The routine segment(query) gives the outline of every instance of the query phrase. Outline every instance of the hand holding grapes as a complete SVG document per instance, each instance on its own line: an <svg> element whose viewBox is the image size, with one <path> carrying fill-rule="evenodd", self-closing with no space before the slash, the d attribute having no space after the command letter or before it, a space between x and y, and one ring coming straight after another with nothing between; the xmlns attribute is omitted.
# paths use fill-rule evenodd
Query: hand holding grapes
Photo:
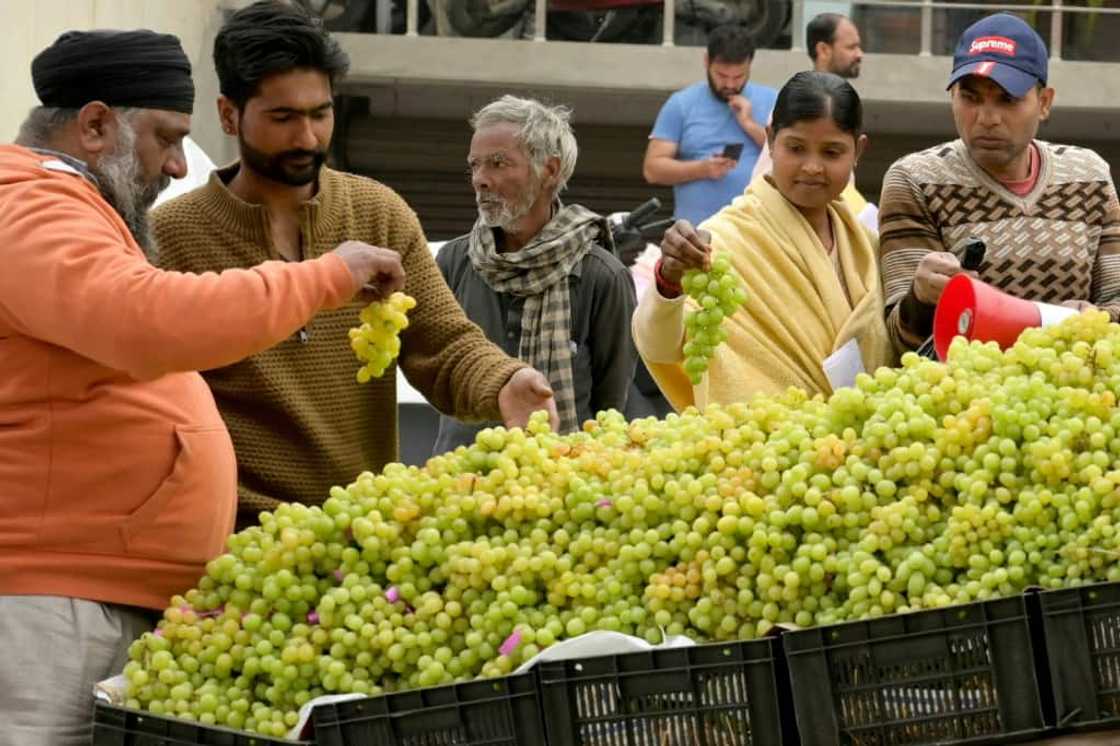
<svg viewBox="0 0 1120 746"><path fill-rule="evenodd" d="M347 265L355 284L355 293L361 293L363 298L368 301L385 301L392 293L405 289L405 274L399 253L388 249L372 246L363 242L350 240L342 243L331 252L339 257Z"/></svg>
<svg viewBox="0 0 1120 746"><path fill-rule="evenodd" d="M535 369L527 367L518 370L500 390L498 404L506 427L525 427L533 413L542 410L547 412L552 430L559 430L559 420L554 395L547 379L543 374Z"/></svg>
<svg viewBox="0 0 1120 746"><path fill-rule="evenodd" d="M678 220L665 232L661 245L662 259L658 270L663 281L670 285L679 286L684 273L690 269L705 270L710 268L711 248L711 234L706 231L698 231L687 220Z"/></svg>
<svg viewBox="0 0 1120 746"><path fill-rule="evenodd" d="M662 257L658 270L663 284L680 287L694 300L698 308L687 313L685 319L686 340L682 351L684 355L683 367L692 385L699 385L709 366L716 347L728 339L728 332L721 327L724 319L734 313L746 300L746 293L728 258L722 255L713 258L710 232L695 230L688 221L678 220L666 233L661 245Z"/></svg>

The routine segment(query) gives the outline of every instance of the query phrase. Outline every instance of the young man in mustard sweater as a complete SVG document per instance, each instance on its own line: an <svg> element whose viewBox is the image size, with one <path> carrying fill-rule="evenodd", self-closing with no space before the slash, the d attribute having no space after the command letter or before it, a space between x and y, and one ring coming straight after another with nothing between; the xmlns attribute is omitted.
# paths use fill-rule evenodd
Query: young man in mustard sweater
<svg viewBox="0 0 1120 746"><path fill-rule="evenodd" d="M155 209L152 220L164 268L200 272L252 265L269 258L295 263L311 261L345 240L358 239L399 253L407 275L405 291L417 299L398 361L409 381L443 413L470 420L500 420L509 425L523 425L532 411L546 408L556 417L551 389L543 375L499 350L464 315L436 267L415 214L393 190L371 179L335 171L323 165L333 130L332 88L348 67L348 59L333 39L296 6L265 0L234 13L216 37L214 54L221 90L218 109L224 131L238 138L240 162L213 173L207 185ZM358 305L323 314L283 343L241 362L204 373L233 438L239 469L240 524L255 522L257 513L287 500L316 505L327 499L331 485L350 483L361 471L378 469L397 458L398 436L394 371L361 386L354 381L357 362L348 344L347 329L357 323Z"/></svg>

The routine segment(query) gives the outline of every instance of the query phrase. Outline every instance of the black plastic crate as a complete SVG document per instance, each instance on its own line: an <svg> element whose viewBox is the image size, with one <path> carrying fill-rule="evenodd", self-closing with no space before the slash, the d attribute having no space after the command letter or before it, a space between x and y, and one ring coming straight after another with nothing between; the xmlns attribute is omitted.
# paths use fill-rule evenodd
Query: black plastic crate
<svg viewBox="0 0 1120 746"><path fill-rule="evenodd" d="M782 635L790 676L798 729L804 746L876 746L942 743L992 743L1041 733L1046 723L1036 668L1036 654L1027 596L1020 596L801 630Z"/></svg>
<svg viewBox="0 0 1120 746"><path fill-rule="evenodd" d="M166 717L131 709L114 706L100 701L95 703L92 746L312 746L313 742L276 739L222 727L205 725L172 717Z"/></svg>
<svg viewBox="0 0 1120 746"><path fill-rule="evenodd" d="M537 667L549 746L773 746L797 742L792 734L784 735L778 701L781 682L776 640L769 638L750 641L712 644L542 663Z"/></svg>
<svg viewBox="0 0 1120 746"><path fill-rule="evenodd" d="M1039 593L1044 639L1058 727L1089 726L1120 722L1120 583L1104 583Z"/></svg>
<svg viewBox="0 0 1120 746"><path fill-rule="evenodd" d="M316 743L322 746L431 746L436 744L462 746L515 746L545 744L536 679L532 672L504 677L407 691L315 707L313 711Z"/></svg>

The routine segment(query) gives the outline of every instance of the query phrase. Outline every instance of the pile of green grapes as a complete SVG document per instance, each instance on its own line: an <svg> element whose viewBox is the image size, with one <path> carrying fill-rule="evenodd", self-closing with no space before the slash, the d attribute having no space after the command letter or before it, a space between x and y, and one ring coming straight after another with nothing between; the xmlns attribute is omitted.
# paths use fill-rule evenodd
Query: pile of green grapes
<svg viewBox="0 0 1120 746"><path fill-rule="evenodd" d="M1046 329L1030 330L1008 351L957 339L946 365L907 354L900 369L882 369L824 400L793 391L744 403L628 423L616 413L602 413L578 433L558 437L538 415L525 430L486 429L473 445L433 459L423 468L394 465L333 490L321 508L286 504L229 540L229 552L211 561L197 588L173 600L156 632L134 642L126 671L130 706L277 736L292 725L298 706L321 693L377 693L507 673L555 641L593 630L616 630L659 642L666 634L685 634L698 641L754 638L781 621L807 627L1015 594L1031 583L1049 588L1120 578L1120 467L1120 327L1093 311Z"/></svg>
<svg viewBox="0 0 1120 746"><path fill-rule="evenodd" d="M698 385L708 368L716 347L727 339L727 332L722 326L724 319L730 316L746 302L747 295L742 283L727 257L722 254L715 254L709 271L689 270L682 278L682 288L694 300L698 307L685 313L686 340L683 351L685 358L683 367L693 385Z"/></svg>
<svg viewBox="0 0 1120 746"><path fill-rule="evenodd" d="M373 378L380 377L398 356L400 349L399 333L410 325L406 313L417 305L415 299L401 292L393 292L386 301L369 303L359 314L361 325L349 330L350 346L363 364L356 375L358 383L366 383Z"/></svg>

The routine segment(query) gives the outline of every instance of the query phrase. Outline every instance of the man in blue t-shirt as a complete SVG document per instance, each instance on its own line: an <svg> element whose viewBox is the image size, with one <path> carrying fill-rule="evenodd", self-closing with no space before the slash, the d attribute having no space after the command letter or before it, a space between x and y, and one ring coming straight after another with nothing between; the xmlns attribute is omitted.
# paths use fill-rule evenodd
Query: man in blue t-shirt
<svg viewBox="0 0 1120 746"><path fill-rule="evenodd" d="M777 94L775 89L748 83L754 52L753 40L741 26L720 26L710 34L704 59L708 81L694 84L673 94L661 109L652 131L643 164L643 175L648 183L674 186L674 216L697 225L721 209L744 191L749 182L755 162L766 140L766 128Z"/></svg>

